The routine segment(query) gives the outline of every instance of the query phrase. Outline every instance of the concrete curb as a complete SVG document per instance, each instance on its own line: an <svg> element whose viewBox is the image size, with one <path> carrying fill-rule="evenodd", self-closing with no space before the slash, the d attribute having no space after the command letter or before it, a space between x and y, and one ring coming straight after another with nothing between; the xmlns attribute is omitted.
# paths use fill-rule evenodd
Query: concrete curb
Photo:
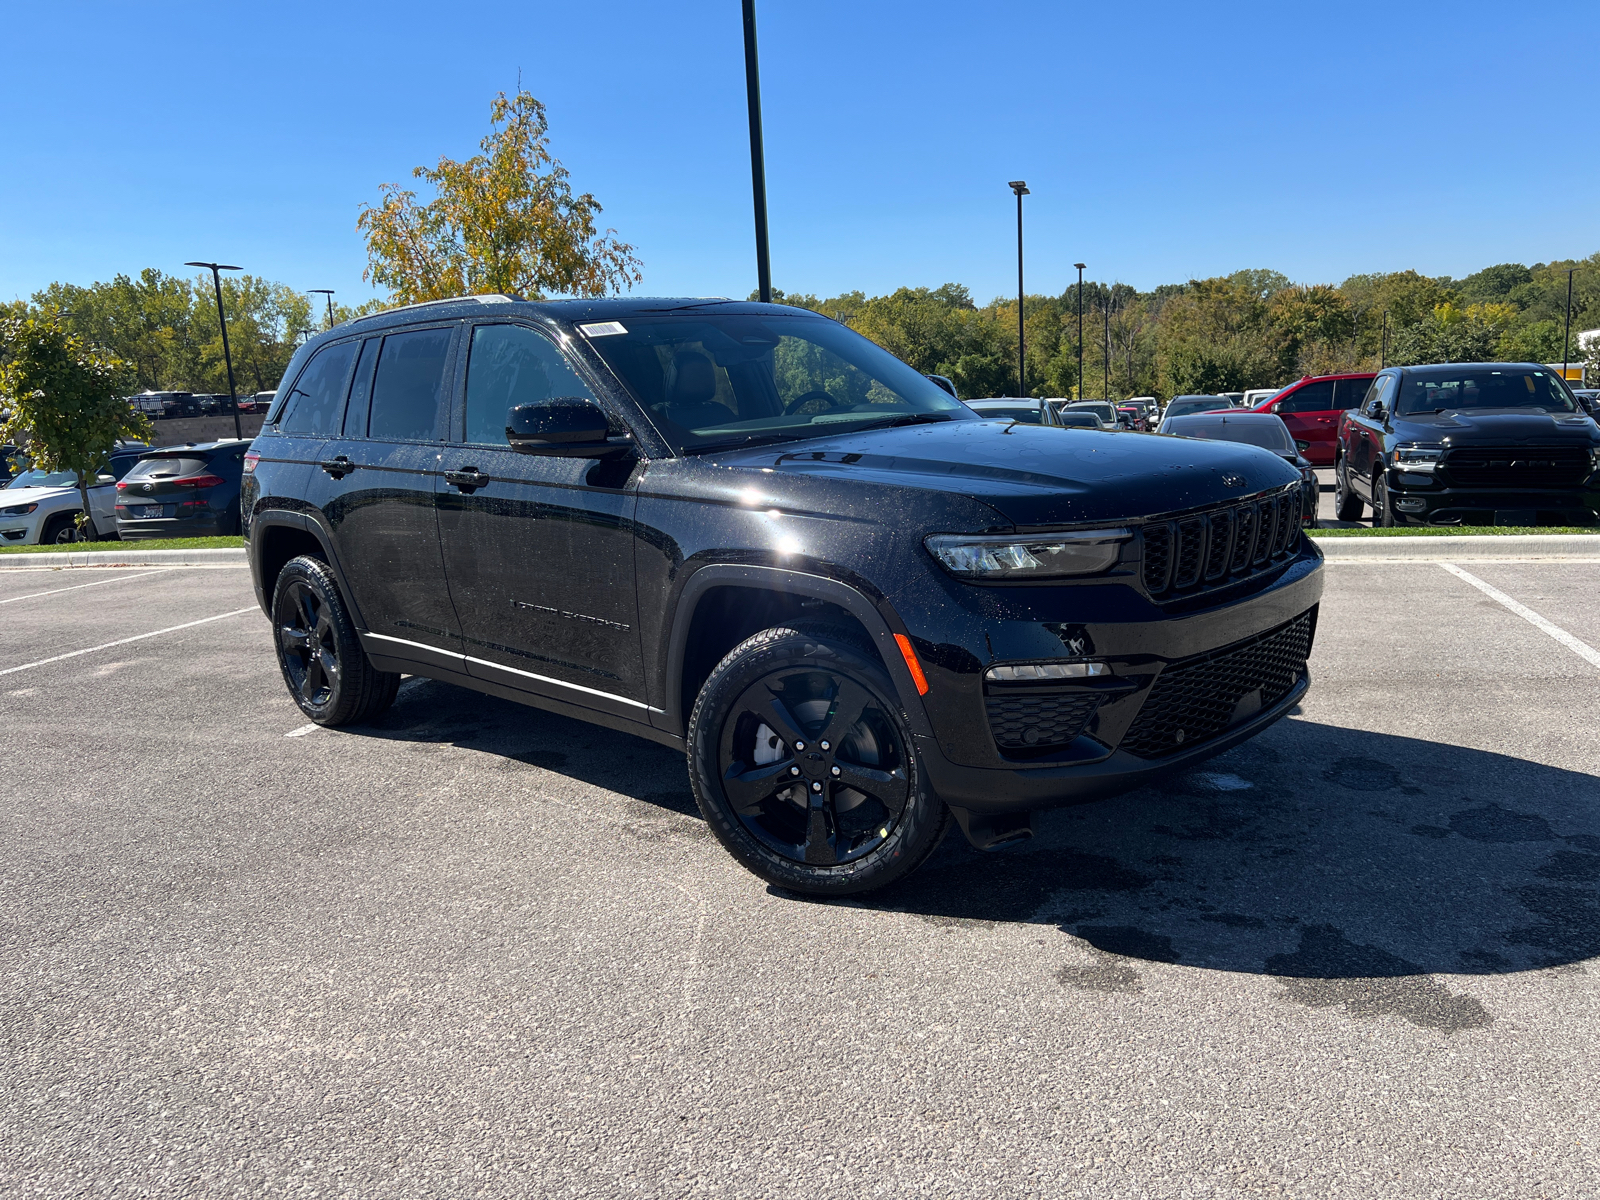
<svg viewBox="0 0 1600 1200"><path fill-rule="evenodd" d="M1600 535L1532 535L1413 536L1313 538L1329 562L1386 562L1561 561L1600 561Z"/></svg>
<svg viewBox="0 0 1600 1200"><path fill-rule="evenodd" d="M247 562L245 548L210 548L159 550L120 550L24 553L0 555L0 570L42 570L72 568L108 568L138 566L183 567L244 567Z"/></svg>

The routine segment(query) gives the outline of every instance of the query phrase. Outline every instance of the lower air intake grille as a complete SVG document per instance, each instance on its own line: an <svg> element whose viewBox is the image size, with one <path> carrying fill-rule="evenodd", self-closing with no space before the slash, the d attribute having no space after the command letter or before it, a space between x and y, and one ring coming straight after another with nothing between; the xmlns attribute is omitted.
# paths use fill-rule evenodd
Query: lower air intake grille
<svg viewBox="0 0 1600 1200"><path fill-rule="evenodd" d="M992 689L985 698L989 723L996 743L1004 751L1044 751L1063 747L1079 735L1103 699L1100 694L1080 689L1020 689L1003 693Z"/></svg>
<svg viewBox="0 0 1600 1200"><path fill-rule="evenodd" d="M1120 748L1140 758L1157 759L1192 747L1225 731L1239 719L1282 701L1304 674L1312 642L1313 614L1309 611L1283 627L1240 644L1169 666L1159 675Z"/></svg>

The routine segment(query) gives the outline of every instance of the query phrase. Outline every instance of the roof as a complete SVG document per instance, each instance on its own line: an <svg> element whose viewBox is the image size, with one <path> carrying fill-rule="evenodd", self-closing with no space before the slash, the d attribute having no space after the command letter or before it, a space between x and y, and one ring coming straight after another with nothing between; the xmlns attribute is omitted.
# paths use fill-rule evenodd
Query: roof
<svg viewBox="0 0 1600 1200"><path fill-rule="evenodd" d="M805 315L828 319L807 309L786 305L731 300L724 297L617 297L560 299L529 301L514 296L493 294L421 302L384 310L347 321L334 329L347 331L355 326L380 325L436 315L441 319L482 314L486 308L504 307L506 311L576 322L709 309L745 315Z"/></svg>

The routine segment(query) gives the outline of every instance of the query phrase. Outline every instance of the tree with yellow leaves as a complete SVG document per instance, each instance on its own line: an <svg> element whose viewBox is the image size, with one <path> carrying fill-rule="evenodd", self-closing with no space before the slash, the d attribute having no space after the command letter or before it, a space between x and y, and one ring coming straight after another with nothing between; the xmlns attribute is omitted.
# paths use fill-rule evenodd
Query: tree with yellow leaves
<svg viewBox="0 0 1600 1200"><path fill-rule="evenodd" d="M483 153L460 163L442 155L436 168L416 167L412 174L433 186L436 199L421 204L414 193L395 184L381 185L385 195L379 207L364 206L357 222L366 239L369 264L364 278L391 291L397 303L410 303L472 294L507 293L534 300L552 294L599 296L629 288L643 279L632 246L617 239L613 228L598 233L595 218L603 209L591 194L573 195L567 171L549 151L545 106L521 89L513 100L501 92L491 106L491 133L480 142Z"/></svg>

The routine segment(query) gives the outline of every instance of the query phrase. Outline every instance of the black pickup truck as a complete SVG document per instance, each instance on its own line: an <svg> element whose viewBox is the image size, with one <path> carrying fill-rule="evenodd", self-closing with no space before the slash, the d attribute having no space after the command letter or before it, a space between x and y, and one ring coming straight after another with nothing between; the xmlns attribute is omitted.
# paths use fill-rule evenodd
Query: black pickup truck
<svg viewBox="0 0 1600 1200"><path fill-rule="evenodd" d="M1554 371L1538 364L1478 363L1389 368L1377 374L1360 407L1343 413L1336 446L1336 509L1340 520L1357 520L1370 503L1376 525L1593 525L1600 517L1600 428Z"/></svg>

